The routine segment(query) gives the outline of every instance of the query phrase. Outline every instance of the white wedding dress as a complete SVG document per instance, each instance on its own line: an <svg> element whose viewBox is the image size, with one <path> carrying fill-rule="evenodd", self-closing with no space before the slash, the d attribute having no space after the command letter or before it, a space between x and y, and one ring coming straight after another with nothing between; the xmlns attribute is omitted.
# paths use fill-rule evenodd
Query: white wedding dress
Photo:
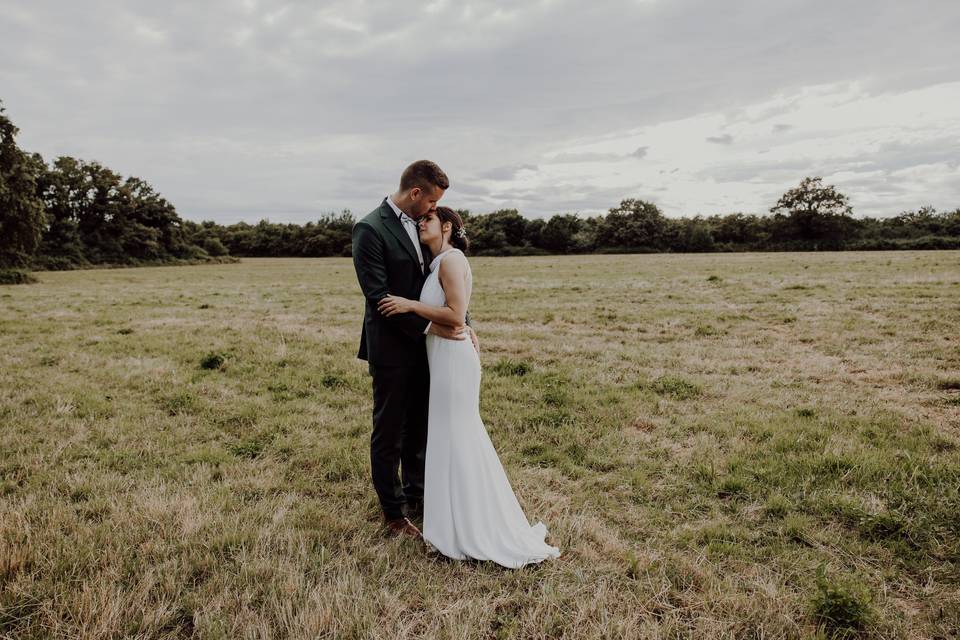
<svg viewBox="0 0 960 640"><path fill-rule="evenodd" d="M516 497L480 416L479 397L481 370L479 358L470 340L449 340L428 334L426 344L430 373L428 432L425 465L423 536L426 541L444 555L454 559L490 560L509 568L516 568L560 555L558 548L545 544L546 528L543 523L530 525ZM434 306L445 306L445 296L438 277L440 261L460 250L451 248L433 258L420 298L421 303ZM473 278L467 265L467 301Z"/></svg>

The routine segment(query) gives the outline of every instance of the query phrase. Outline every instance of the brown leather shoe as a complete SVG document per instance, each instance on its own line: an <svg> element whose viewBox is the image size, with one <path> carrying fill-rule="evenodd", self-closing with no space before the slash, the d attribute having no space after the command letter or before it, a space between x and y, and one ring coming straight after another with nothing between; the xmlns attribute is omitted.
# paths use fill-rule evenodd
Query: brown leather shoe
<svg viewBox="0 0 960 640"><path fill-rule="evenodd" d="M388 537L406 536L418 539L422 539L422 535L419 529L409 520L405 518L390 519L385 521L386 532Z"/></svg>

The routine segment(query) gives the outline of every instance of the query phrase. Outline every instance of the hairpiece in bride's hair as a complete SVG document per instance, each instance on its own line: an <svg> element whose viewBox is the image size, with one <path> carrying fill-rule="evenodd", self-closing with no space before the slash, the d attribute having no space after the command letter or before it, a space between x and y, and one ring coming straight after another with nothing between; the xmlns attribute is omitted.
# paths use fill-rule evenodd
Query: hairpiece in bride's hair
<svg viewBox="0 0 960 640"><path fill-rule="evenodd" d="M467 232L462 217L454 210L445 206L437 206L436 211L437 217L441 222L441 229L444 230L444 234L450 233L449 240L452 245L464 252L468 249L470 242L467 236Z"/></svg>

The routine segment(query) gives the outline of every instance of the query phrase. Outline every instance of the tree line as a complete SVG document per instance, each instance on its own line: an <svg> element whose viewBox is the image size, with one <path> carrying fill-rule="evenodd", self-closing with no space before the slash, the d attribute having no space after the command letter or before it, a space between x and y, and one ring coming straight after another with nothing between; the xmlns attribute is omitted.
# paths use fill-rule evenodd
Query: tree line
<svg viewBox="0 0 960 640"><path fill-rule="evenodd" d="M172 204L164 198L145 180L135 177L124 177L101 164L63 156L48 165L39 154L23 151L16 143L17 128L6 115L0 103L0 283L29 281L31 277L23 269L68 269L102 265L126 265L188 263L218 259L193 241Z"/></svg>
<svg viewBox="0 0 960 640"><path fill-rule="evenodd" d="M48 164L39 154L22 151L14 141L18 131L0 106L0 282L23 281L30 277L22 269L66 269L102 265L131 265L229 261L241 256L286 257L349 256L354 218L349 210L324 215L303 225L268 222L223 225L213 221L195 222L181 219L172 205L141 178L125 177L98 163L63 156ZM747 213L677 218L667 218L656 204L640 199L626 199L603 215L584 217L571 213L556 214L548 219L527 219L514 208L479 214L461 209L474 255L497 255L666 252L913 249L960 249L960 209L939 213L929 206L888 218L854 217L847 197L817 177L809 177L785 193L766 215Z"/></svg>
<svg viewBox="0 0 960 640"><path fill-rule="evenodd" d="M547 219L527 219L514 208L480 214L460 209L474 255L497 255L672 252L863 250L892 249L960 249L960 209L941 213L929 207L883 219L854 218L847 198L818 177L809 177L783 195L767 215L737 213L687 218L667 218L655 204L639 199L626 199L603 215L584 217L573 214L559 214ZM337 214L328 214L304 225L272 223L264 219L257 224L240 223L224 226L211 221L183 224L191 240L214 255L255 256L350 256L353 217L348 210Z"/></svg>

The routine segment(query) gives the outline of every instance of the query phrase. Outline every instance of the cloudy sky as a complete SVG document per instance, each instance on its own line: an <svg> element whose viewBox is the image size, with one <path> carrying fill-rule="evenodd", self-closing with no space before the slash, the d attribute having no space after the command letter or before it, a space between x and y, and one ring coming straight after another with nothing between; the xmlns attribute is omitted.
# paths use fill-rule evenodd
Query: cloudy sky
<svg viewBox="0 0 960 640"><path fill-rule="evenodd" d="M443 1L396 0L140 2L5 0L0 28L0 98L20 131L19 145L48 159L64 154L98 161L123 174L144 177L174 203L182 216L193 220L303 222L345 208L362 215L394 188L404 165L421 157L436 160L452 179L444 204L483 212L510 207L529 217L602 212L629 196L652 200L671 216L767 210L782 192L807 175L820 175L849 195L858 215L886 216L928 204L944 210L960 206L960 1L804 0Z"/></svg>

